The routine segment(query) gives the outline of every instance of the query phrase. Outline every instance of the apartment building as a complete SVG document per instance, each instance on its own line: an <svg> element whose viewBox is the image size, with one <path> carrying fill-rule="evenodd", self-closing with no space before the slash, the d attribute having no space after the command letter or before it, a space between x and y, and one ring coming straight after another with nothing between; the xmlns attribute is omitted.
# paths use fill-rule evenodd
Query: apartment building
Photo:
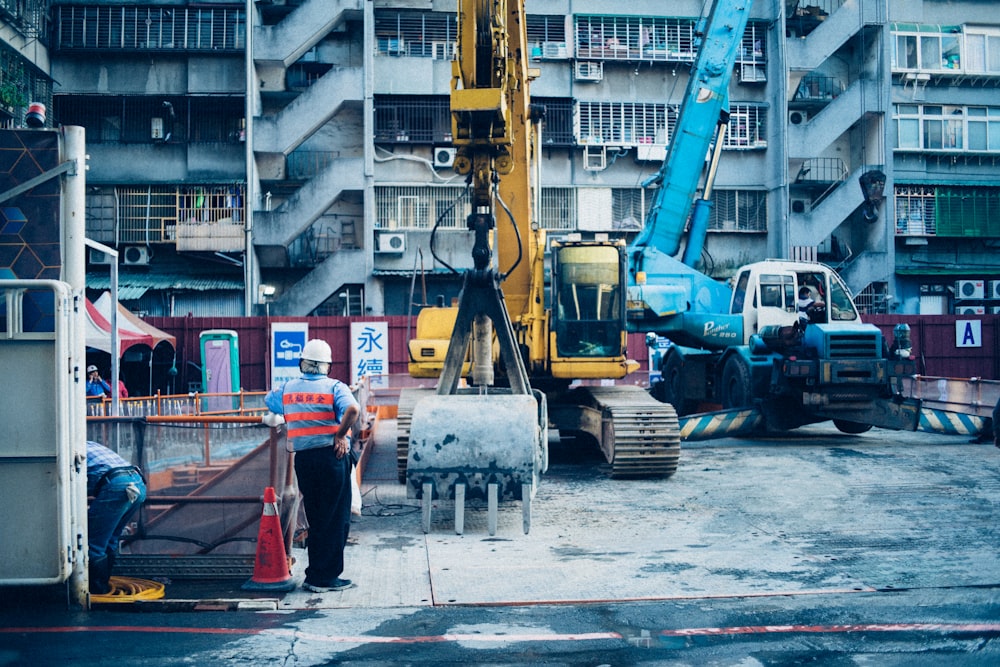
<svg viewBox="0 0 1000 667"><path fill-rule="evenodd" d="M83 125L88 136L88 236L120 250L122 297L134 309L151 314L394 315L415 312L415 305L458 296L459 271L471 265L464 180L454 174L448 99L456 37L456 0L261 0L257 2L122 2L53 0L48 15L53 93L49 122ZM1000 308L1000 104L1000 22L984 1L759 0L753 4L730 89L731 112L701 269L723 280L740 265L766 257L817 259L837 267L867 312L988 314ZM711 1L528 0L526 21L531 65L540 73L531 88L533 102L545 105L536 222L553 237L572 233L630 238L642 227L651 196L641 186L665 157L696 48L698 23ZM107 282L106 258L94 253L87 284L97 289Z"/></svg>

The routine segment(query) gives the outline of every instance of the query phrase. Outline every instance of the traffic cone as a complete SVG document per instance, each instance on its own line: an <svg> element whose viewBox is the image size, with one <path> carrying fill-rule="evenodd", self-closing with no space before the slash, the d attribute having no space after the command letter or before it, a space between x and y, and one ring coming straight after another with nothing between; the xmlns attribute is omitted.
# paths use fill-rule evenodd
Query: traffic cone
<svg viewBox="0 0 1000 667"><path fill-rule="evenodd" d="M258 536L253 577L241 587L245 590L289 591L296 587L289 570L289 565L281 530L280 518L276 508L277 498L274 487L265 487L263 511Z"/></svg>

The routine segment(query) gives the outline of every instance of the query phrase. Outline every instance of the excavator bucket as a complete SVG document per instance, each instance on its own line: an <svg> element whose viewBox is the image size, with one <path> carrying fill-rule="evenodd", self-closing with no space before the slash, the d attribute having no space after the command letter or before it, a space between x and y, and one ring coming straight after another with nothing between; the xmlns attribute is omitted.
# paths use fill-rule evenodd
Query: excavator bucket
<svg viewBox="0 0 1000 667"><path fill-rule="evenodd" d="M434 500L455 500L455 530L459 535L464 531L464 500L487 501L490 535L496 534L497 505L500 500L521 500L525 534L530 527L530 503L543 472L545 423L538 423L544 413L534 395L526 394L504 394L495 390L482 394L433 395L421 399L413 408L407 459L407 497L422 499L424 533L429 532L431 506Z"/></svg>

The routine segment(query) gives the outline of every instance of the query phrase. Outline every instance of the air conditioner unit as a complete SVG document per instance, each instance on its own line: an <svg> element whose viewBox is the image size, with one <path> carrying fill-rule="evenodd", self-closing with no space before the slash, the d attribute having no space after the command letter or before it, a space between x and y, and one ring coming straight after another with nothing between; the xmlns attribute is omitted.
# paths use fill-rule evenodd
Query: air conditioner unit
<svg viewBox="0 0 1000 667"><path fill-rule="evenodd" d="M766 72L764 66L753 64L742 64L740 71L740 82L745 83L762 83L766 82Z"/></svg>
<svg viewBox="0 0 1000 667"><path fill-rule="evenodd" d="M643 144L641 143L636 146L636 161L645 161L662 162L666 157L666 146L655 144Z"/></svg>
<svg viewBox="0 0 1000 667"><path fill-rule="evenodd" d="M148 265L150 258L148 248L141 246L127 246L120 255L122 263L126 265Z"/></svg>
<svg viewBox="0 0 1000 667"><path fill-rule="evenodd" d="M962 315L981 315L986 313L986 310L984 306L957 306L955 309L955 314Z"/></svg>
<svg viewBox="0 0 1000 667"><path fill-rule="evenodd" d="M1000 280L992 280L987 283L987 298L992 299L1000 299Z"/></svg>
<svg viewBox="0 0 1000 667"><path fill-rule="evenodd" d="M396 232L395 233L383 232L378 234L377 239L377 245L376 252L383 254L399 254L405 252L405 234Z"/></svg>
<svg viewBox="0 0 1000 667"><path fill-rule="evenodd" d="M568 57L568 53L567 44L564 42L544 42L542 45L542 57L548 59L564 59Z"/></svg>
<svg viewBox="0 0 1000 667"><path fill-rule="evenodd" d="M593 82L600 82L603 78L603 62L575 62L574 77L576 81Z"/></svg>
<svg viewBox="0 0 1000 667"><path fill-rule="evenodd" d="M456 155L456 149L447 147L435 147L433 150L433 163L435 168L445 168L452 167L454 163Z"/></svg>
<svg viewBox="0 0 1000 667"><path fill-rule="evenodd" d="M808 113L800 110L790 110L788 116L788 121L790 125L802 125L808 122Z"/></svg>
<svg viewBox="0 0 1000 667"><path fill-rule="evenodd" d="M793 214L807 214L811 212L811 207L812 203L810 199L799 197L792 197L790 204L790 209Z"/></svg>
<svg viewBox="0 0 1000 667"><path fill-rule="evenodd" d="M95 248L89 248L89 263L96 265L109 265L112 263L112 259L111 255Z"/></svg>
<svg viewBox="0 0 1000 667"><path fill-rule="evenodd" d="M959 300L970 299L981 299L985 298L985 284L983 280L958 280L955 284L955 299Z"/></svg>

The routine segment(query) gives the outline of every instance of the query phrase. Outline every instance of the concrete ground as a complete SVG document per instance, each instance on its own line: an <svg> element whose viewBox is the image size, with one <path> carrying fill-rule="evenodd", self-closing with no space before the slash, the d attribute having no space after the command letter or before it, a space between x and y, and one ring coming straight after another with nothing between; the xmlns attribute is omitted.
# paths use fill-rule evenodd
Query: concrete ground
<svg viewBox="0 0 1000 667"><path fill-rule="evenodd" d="M668 480L612 481L598 452L553 442L552 463L533 501L530 534L522 533L520 503L501 505L497 533L488 535L486 509L467 506L464 535L454 534L452 505L435 506L431 533L423 534L418 501L407 498L395 475L395 420L379 420L363 485L364 509L353 525L344 576L358 583L355 589L319 594L297 589L278 598L278 609L377 608L687 599L781 595L816 595L898 589L1000 584L1000 537L995 518L1000 499L1000 451L991 445L971 444L968 438L921 433L874 431L857 436L843 435L828 425L808 427L778 438L721 440L684 446L678 472ZM293 575L302 581L306 552L296 549Z"/></svg>

